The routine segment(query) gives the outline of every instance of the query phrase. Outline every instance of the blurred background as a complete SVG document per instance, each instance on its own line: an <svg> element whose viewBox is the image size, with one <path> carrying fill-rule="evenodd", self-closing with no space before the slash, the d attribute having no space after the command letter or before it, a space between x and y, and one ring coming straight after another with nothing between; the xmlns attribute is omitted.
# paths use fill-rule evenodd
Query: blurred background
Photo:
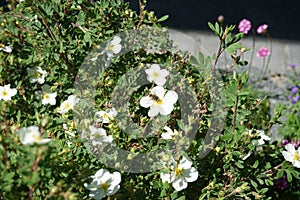
<svg viewBox="0 0 300 200"><path fill-rule="evenodd" d="M148 0L146 9L155 11L156 16L160 17L164 15L169 15L169 19L162 24L175 29L202 31L209 31L207 24L208 21L215 22L219 15L223 15L225 18L224 24L237 24L241 19L246 18L250 20L254 28L256 28L263 23L268 23L270 33L273 38L277 38L291 40L300 40L300 25L299 18L300 14L299 10L300 6L300 0L222 0ZM138 11L138 0L125 0L125 2L130 2L131 8Z"/></svg>

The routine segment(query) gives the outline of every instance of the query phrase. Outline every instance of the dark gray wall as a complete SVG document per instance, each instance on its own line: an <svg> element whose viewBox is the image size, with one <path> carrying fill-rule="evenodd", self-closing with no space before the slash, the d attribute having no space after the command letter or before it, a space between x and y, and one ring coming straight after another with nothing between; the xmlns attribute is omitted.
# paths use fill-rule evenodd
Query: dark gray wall
<svg viewBox="0 0 300 200"><path fill-rule="evenodd" d="M165 25L174 28L194 30L209 30L207 26L208 21L214 22L216 20L217 16L221 14L225 16L225 24L237 24L241 19L245 17L251 20L253 25L255 28L262 23L266 23L269 24L270 35L276 38L281 38L293 40L300 40L300 0L148 0L147 9L155 11L157 16L161 16L167 14L171 17L163 24ZM132 8L138 11L138 0L124 0L130 3Z"/></svg>

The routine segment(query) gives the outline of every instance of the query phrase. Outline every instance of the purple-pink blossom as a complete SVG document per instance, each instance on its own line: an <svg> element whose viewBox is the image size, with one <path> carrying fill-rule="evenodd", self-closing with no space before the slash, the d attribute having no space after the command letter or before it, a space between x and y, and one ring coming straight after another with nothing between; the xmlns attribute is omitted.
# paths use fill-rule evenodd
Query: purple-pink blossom
<svg viewBox="0 0 300 200"><path fill-rule="evenodd" d="M239 27L238 25L239 32L241 32L245 34L247 34L251 28L251 22L249 20L245 19L241 20L239 23Z"/></svg>
<svg viewBox="0 0 300 200"><path fill-rule="evenodd" d="M291 90L292 92L292 94L296 94L298 91L298 87L297 86L293 86Z"/></svg>
<svg viewBox="0 0 300 200"><path fill-rule="evenodd" d="M295 104L299 101L300 97L299 95L294 96L292 95L291 95L287 98L289 98L290 101L291 99L292 104Z"/></svg>
<svg viewBox="0 0 300 200"><path fill-rule="evenodd" d="M261 25L257 28L257 32L258 34L262 34L267 32L268 25L267 24L263 24Z"/></svg>
<svg viewBox="0 0 300 200"><path fill-rule="evenodd" d="M286 177L284 176L280 178L275 181L274 188L284 190L288 187L288 182L287 184Z"/></svg>
<svg viewBox="0 0 300 200"><path fill-rule="evenodd" d="M295 141L292 140L290 143L294 145L296 147L298 147L300 145L300 141L299 140Z"/></svg>
<svg viewBox="0 0 300 200"><path fill-rule="evenodd" d="M284 146L288 144L291 144L295 146L296 147L298 147L300 144L300 140L295 140L297 141L285 139L283 141L282 139L281 145Z"/></svg>
<svg viewBox="0 0 300 200"><path fill-rule="evenodd" d="M295 69L297 65L295 64L290 64L289 66L293 69Z"/></svg>
<svg viewBox="0 0 300 200"><path fill-rule="evenodd" d="M285 139L283 141L282 139L281 145L284 146L289 143L289 140Z"/></svg>
<svg viewBox="0 0 300 200"><path fill-rule="evenodd" d="M261 47L257 53L257 57L266 57L270 55L271 54L268 48L264 47Z"/></svg>

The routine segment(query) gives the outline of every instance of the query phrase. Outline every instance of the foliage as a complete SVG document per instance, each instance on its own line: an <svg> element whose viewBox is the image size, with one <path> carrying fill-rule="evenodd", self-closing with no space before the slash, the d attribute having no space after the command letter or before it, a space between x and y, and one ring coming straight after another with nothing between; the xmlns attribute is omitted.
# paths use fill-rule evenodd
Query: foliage
<svg viewBox="0 0 300 200"><path fill-rule="evenodd" d="M111 192L108 198L115 199L258 199L287 198L298 195L299 181L299 170L291 163L285 160L282 154L284 147L277 141L269 142L270 130L284 113L283 107L278 109L273 117L269 116L268 98L261 99L247 86L248 76L247 70L239 74L235 69L244 67L249 63L241 58L249 50L240 43L244 33L235 33L235 26L231 25L224 27L218 23L208 25L221 41L217 54L210 56L200 53L195 57L176 48L168 37L167 30L158 23L167 19L167 15L159 19L151 12L145 10L145 1L140 1L140 14L129 9L129 4L120 0L90 1L77 0L73 1L54 0L46 1L33 0L19 3L14 1L9 5L10 11L1 16L1 47L11 46L12 52L0 51L0 86L9 85L17 90L17 94L12 96L11 100L1 100L0 171L0 199L89 199L89 188L93 188L94 184L103 189L105 185L97 184L97 177L93 175L100 169L107 169L112 173L121 168L108 166L105 161L112 159L121 160L118 164L122 166L120 188L117 193ZM174 75L167 78L166 91L176 91L181 99L186 94L186 101L178 101L174 103L171 114L155 118L149 117L148 110L140 104L140 99L150 94L156 84L150 82L131 91L132 83L140 80L145 69L150 69L149 63L156 63ZM128 172L125 167L129 161L146 152L155 152L160 150L171 150L168 159L163 159L157 155L165 169L147 172L139 171L132 173ZM162 181L161 174L174 170L179 175L185 169L195 176L197 170L197 181L188 181L187 189L177 190L170 183ZM299 138L298 103L294 104L282 129L284 133L290 134L288 139ZM25 144L19 136L21 127L39 126L39 134L32 139L36 143L32 145ZM106 143L112 137L116 145L105 144L101 150L93 147L93 142L100 141L91 133L81 137L89 131L91 122ZM146 128L152 124L151 137L138 137L136 132L127 133L124 125ZM232 65L224 72L217 69L218 60L224 52L232 57ZM138 45L146 43L149 36L156 49L169 49L169 51L152 52ZM129 94L127 106L129 111L125 112L118 107L119 97ZM168 126L174 133L174 140L164 140L161 136L164 132L164 126ZM137 38L130 37L130 29L141 36L136 49L126 49ZM56 92L55 103L43 103L42 99ZM113 150L116 147L130 153L125 158ZM179 168L181 161L186 159L193 164L185 168ZM287 188L281 188L279 181L286 178L289 183ZM94 70L99 63L105 63L105 68L101 71ZM106 122L93 114L98 112L102 116L109 116ZM51 142L42 145L40 135L44 138L50 138ZM38 74L29 71L38 67L42 68ZM181 111L188 108L194 111L185 115ZM71 113L72 103L80 105ZM83 65L88 66L89 71L81 71ZM79 101L70 98L71 94L79 97ZM161 103L157 97L151 96L152 100ZM111 112L115 106L118 114ZM175 162L171 162L170 156L174 156ZM91 96L93 101L84 101ZM89 187L85 187L85 183L92 183ZM116 88L120 95L113 93ZM84 90L80 87L91 86ZM119 188L117 182L113 188ZM67 102L71 107L66 109ZM128 124L128 116L132 121ZM1 92L0 96L8 95ZM171 164L165 165L168 160Z"/></svg>

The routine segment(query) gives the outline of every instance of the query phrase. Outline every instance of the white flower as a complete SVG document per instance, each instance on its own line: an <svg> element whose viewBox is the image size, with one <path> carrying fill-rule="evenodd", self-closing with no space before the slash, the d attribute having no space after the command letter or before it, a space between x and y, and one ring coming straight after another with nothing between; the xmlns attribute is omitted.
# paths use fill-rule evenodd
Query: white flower
<svg viewBox="0 0 300 200"><path fill-rule="evenodd" d="M45 105L47 104L54 105L56 104L56 100L57 92L52 93L44 92L43 93L42 104Z"/></svg>
<svg viewBox="0 0 300 200"><path fill-rule="evenodd" d="M72 126L74 126L74 122L71 122L71 126L72 127L68 127L68 125L64 123L63 126L64 131L65 129L65 133L73 137L75 137L75 135L76 131L72 130L75 128L73 127Z"/></svg>
<svg viewBox="0 0 300 200"><path fill-rule="evenodd" d="M157 64L152 64L150 69L146 69L145 71L148 76L147 75L147 80L161 86L165 84L166 80L166 78L169 74L169 72L165 69L160 69L160 66Z"/></svg>
<svg viewBox="0 0 300 200"><path fill-rule="evenodd" d="M252 156L252 151L249 151L246 156L243 157L242 160L245 160L250 157L251 154Z"/></svg>
<svg viewBox="0 0 300 200"><path fill-rule="evenodd" d="M13 89L10 88L10 84L4 86L0 86L0 100L4 99L2 100L6 101L11 100L11 97L15 96L17 94L17 90L13 88Z"/></svg>
<svg viewBox="0 0 300 200"><path fill-rule="evenodd" d="M43 70L42 68L38 66L39 67L35 67L31 69L28 69L28 73L29 73L31 77L30 80L31 83L36 83L36 82L40 84L43 84L45 82L45 78L48 74L47 71Z"/></svg>
<svg viewBox="0 0 300 200"><path fill-rule="evenodd" d="M11 53L12 52L12 48L8 46L3 47L5 48L0 48L0 52L1 50L7 53Z"/></svg>
<svg viewBox="0 0 300 200"><path fill-rule="evenodd" d="M166 173L164 172L160 174L160 177L164 183L165 182L172 183L172 187L177 191L180 191L186 188L187 188L188 182L193 182L197 180L198 178L198 171L193 167L192 166L192 162L183 156L179 163L178 164L176 163L171 166L171 171L170 173Z"/></svg>
<svg viewBox="0 0 300 200"><path fill-rule="evenodd" d="M94 179L92 181L90 184L84 183L84 187L91 191L90 192L89 196L93 198L94 199L101 199L107 196L109 196L115 194L120 188L121 176L119 172L110 173L108 170L104 169L99 169L94 176L90 177Z"/></svg>
<svg viewBox="0 0 300 200"><path fill-rule="evenodd" d="M117 114L117 112L115 108L113 107L110 109L105 110L107 111L99 111L95 113L96 119L95 121L98 122L107 123L111 122L109 121L114 118Z"/></svg>
<svg viewBox="0 0 300 200"><path fill-rule="evenodd" d="M162 139L169 140L173 139L174 137L175 136L179 134L177 130L175 129L174 128L174 133L169 127L165 126L164 129L165 130L167 131L161 134Z"/></svg>
<svg viewBox="0 0 300 200"><path fill-rule="evenodd" d="M75 104L77 104L79 102L79 98L78 98L74 95L70 95L67 100L66 100L62 102L58 111L60 114L64 114L68 112L69 110L74 108Z"/></svg>
<svg viewBox="0 0 300 200"><path fill-rule="evenodd" d="M51 139L42 139L41 134L38 127L36 126L28 126L30 127L25 127L21 128L18 132L20 140L21 143L25 145L31 145L35 143L40 144L45 144L51 141Z"/></svg>
<svg viewBox="0 0 300 200"><path fill-rule="evenodd" d="M108 58L106 59L110 60L113 55L113 54L117 54L121 51L122 47L121 43L120 45L121 39L121 38L117 36L114 36L113 40L109 42L104 51L107 54Z"/></svg>
<svg viewBox="0 0 300 200"><path fill-rule="evenodd" d="M159 113L162 115L166 115L170 114L173 110L174 109L174 105L178 99L178 94L174 91L168 91L165 95L165 89L161 86L157 86L151 89L151 94L156 97L156 99L152 98L149 96L142 97L140 101L140 105L145 108L149 108L150 106L150 110L148 112L148 116L151 117L158 115Z"/></svg>
<svg viewBox="0 0 300 200"><path fill-rule="evenodd" d="M296 150L294 145L292 144L288 144L284 146L286 147L284 148L288 151L283 151L282 154L284 156L285 160L286 160L292 163L294 167L300 168L300 148L299 148Z"/></svg>
<svg viewBox="0 0 300 200"><path fill-rule="evenodd" d="M96 128L93 126L89 126L89 129L91 133L91 138L93 146L98 145L102 145L104 143L110 143L114 140L113 139L111 135L107 136L105 129L101 128Z"/></svg>
<svg viewBox="0 0 300 200"><path fill-rule="evenodd" d="M264 131L259 130L257 131L259 134L260 139L258 141L258 145L260 146L264 144L265 144L265 140L268 141L272 139L268 136L266 135L265 135Z"/></svg>

